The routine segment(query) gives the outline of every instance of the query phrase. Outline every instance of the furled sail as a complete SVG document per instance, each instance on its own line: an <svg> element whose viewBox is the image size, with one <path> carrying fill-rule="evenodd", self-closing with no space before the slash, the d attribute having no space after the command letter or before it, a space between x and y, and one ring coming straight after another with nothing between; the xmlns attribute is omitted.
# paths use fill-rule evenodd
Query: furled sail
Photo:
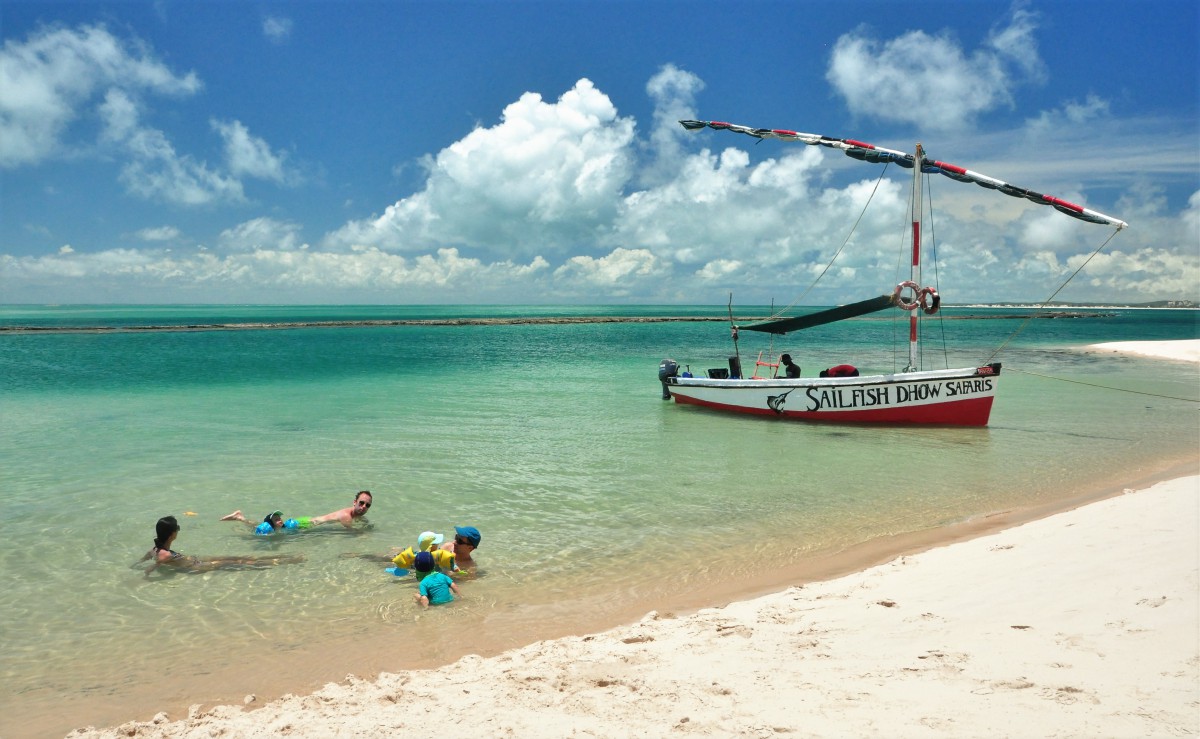
<svg viewBox="0 0 1200 739"><path fill-rule="evenodd" d="M788 332L808 328L859 316L878 311L895 304L894 294L886 294L877 297L851 304L844 305L806 315L787 318L750 325L737 327L742 330L766 332L776 334L784 334Z"/></svg>
<svg viewBox="0 0 1200 739"><path fill-rule="evenodd" d="M758 139L776 139L840 149L849 157L874 163L895 163L910 170L914 163L913 155L850 139L842 139L781 129L750 128L745 126L715 121L682 120L680 125L689 130L708 128L726 130L751 136ZM948 163L926 159L922 164L922 172L941 174L960 182L973 182L983 187L996 190L1013 197L1020 197L1041 205L1048 205L1069 216L1092 223L1112 225L1121 230L1129 225L1121 220L1055 197L1024 188Z"/></svg>

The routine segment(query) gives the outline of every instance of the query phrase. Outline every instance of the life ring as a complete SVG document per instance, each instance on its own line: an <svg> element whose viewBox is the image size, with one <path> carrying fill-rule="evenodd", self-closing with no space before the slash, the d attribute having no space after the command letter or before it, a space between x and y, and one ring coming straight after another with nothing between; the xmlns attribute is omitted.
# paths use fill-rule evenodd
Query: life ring
<svg viewBox="0 0 1200 739"><path fill-rule="evenodd" d="M920 286L916 283L912 281L905 281L900 283L895 287L893 295L893 301L901 310L910 311L916 309L919 305L919 300ZM905 301L902 295L903 288L910 288L915 292L911 302Z"/></svg>
<svg viewBox="0 0 1200 739"><path fill-rule="evenodd" d="M940 296L934 288L928 287L923 287L918 293L918 301L921 308L925 314L930 315L936 314L940 307Z"/></svg>

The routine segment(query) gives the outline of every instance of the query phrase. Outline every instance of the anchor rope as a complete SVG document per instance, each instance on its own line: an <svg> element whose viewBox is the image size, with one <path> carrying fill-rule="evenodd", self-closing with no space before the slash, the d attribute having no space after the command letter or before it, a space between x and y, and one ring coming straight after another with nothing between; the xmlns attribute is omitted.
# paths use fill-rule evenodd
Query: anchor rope
<svg viewBox="0 0 1200 739"><path fill-rule="evenodd" d="M1165 399L1196 403L1200 403L1200 398L1188 398L1115 387L1064 378L1005 366L1005 371L1012 371L1042 378L1114 391Z"/></svg>
<svg viewBox="0 0 1200 739"><path fill-rule="evenodd" d="M1069 284L1088 263L1106 247L1121 229L1117 228L1066 280L1063 284L1022 322L1004 342L985 360L984 364L991 363L1018 334L1022 332L1035 317Z"/></svg>

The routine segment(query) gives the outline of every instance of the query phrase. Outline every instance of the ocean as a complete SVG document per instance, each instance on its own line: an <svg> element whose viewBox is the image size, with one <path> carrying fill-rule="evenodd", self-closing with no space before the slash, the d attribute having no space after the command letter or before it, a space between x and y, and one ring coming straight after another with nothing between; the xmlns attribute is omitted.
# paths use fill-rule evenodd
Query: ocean
<svg viewBox="0 0 1200 739"><path fill-rule="evenodd" d="M302 692L355 675L447 663L466 653L488 654L544 638L596 630L644 615L724 602L735 595L793 584L797 567L876 543L1014 511L1061 508L1104 490L1131 486L1182 468L1195 474L1200 444L1197 365L1085 349L1096 342L1199 338L1196 310L1079 309L1084 317L1026 320L1031 310L946 307L921 336L926 367L1005 363L989 427L980 429L832 426L733 416L662 401L657 366L666 357L694 370L724 366L731 351L728 326L717 320L634 322L634 318L722 319L723 306L0 306L0 506L5 534L0 553L0 614L5 658L0 663L0 737L60 735L75 727L148 719L161 709L181 717L188 706ZM808 374L847 362L867 372L899 369L907 359L905 315L857 319L775 339L740 336L743 366L760 352L790 352ZM423 529L451 535L456 524L480 528L479 576L463 583L458 602L424 611L413 605L414 581L384 573L390 548L411 546ZM304 562L257 570L145 576L136 561L151 547L156 519L175 514L183 525L174 549L196 555L303 555ZM253 521L278 508L287 516L316 516L349 505L359 489L375 494L367 525L257 538L245 524L217 520L237 508ZM762 316L766 307L735 309L738 316ZM599 316L609 322L554 322Z"/></svg>

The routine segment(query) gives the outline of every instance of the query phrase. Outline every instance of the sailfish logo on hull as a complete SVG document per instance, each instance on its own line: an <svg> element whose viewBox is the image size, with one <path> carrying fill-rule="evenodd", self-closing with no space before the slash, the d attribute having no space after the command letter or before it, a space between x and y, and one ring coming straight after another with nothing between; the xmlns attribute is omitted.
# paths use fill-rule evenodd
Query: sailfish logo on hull
<svg viewBox="0 0 1200 739"><path fill-rule="evenodd" d="M776 395L768 396L767 401L768 407L776 413L781 415L783 412L787 397L794 389L786 392L780 395Z"/></svg>

